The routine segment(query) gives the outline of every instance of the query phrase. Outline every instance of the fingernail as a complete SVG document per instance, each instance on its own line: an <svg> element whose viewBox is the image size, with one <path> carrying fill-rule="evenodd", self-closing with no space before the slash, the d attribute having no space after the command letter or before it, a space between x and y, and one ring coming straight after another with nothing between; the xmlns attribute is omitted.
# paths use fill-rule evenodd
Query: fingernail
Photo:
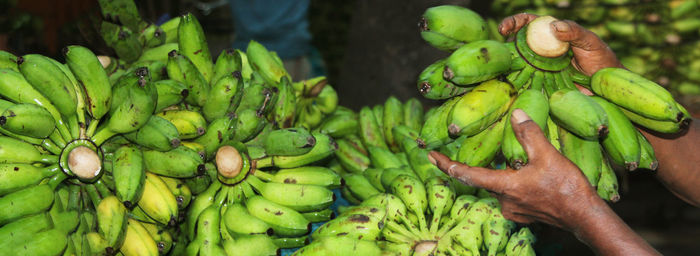
<svg viewBox="0 0 700 256"><path fill-rule="evenodd" d="M553 21L551 24L557 32L567 32L571 30L571 29L570 25L566 22L562 21Z"/></svg>
<svg viewBox="0 0 700 256"><path fill-rule="evenodd" d="M437 165L437 163L436 159L432 156L433 152L431 151L428 155L428 159L433 165Z"/></svg>
<svg viewBox="0 0 700 256"><path fill-rule="evenodd" d="M515 121L515 122L519 124L524 122L527 121L531 120L530 118L523 110L519 109L515 109L512 113L513 118Z"/></svg>

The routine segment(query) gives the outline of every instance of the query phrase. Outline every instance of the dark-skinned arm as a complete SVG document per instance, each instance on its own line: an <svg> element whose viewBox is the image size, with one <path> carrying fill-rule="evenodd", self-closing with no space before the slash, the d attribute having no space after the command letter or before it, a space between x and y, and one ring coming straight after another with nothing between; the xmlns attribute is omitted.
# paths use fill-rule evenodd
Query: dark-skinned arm
<svg viewBox="0 0 700 256"><path fill-rule="evenodd" d="M466 184L490 190L501 203L503 214L508 219L523 223L539 221L573 232L579 240L587 244L599 255L660 255L621 220L597 194L577 166L563 156L550 144L537 124L532 121L523 110L517 109L513 111L511 122L516 137L527 153L529 161L526 166L517 171L511 169L501 170L494 170L478 167L471 167L458 162L451 161L447 156L434 151L429 154L430 160L444 172Z"/></svg>
<svg viewBox="0 0 700 256"><path fill-rule="evenodd" d="M695 118L687 130L677 134L662 134L639 129L650 142L655 151L659 165L656 176L670 191L683 200L695 206L700 207L700 171L700 155L695 152L700 152L700 125ZM569 20L560 20L552 23L552 28L557 38L570 43L574 56L572 63L578 70L590 76L600 69L608 67L624 67L618 60L612 50L594 33ZM524 13L505 18L499 26L499 31L505 36L513 34L538 16ZM588 89L578 87L584 94L593 95Z"/></svg>

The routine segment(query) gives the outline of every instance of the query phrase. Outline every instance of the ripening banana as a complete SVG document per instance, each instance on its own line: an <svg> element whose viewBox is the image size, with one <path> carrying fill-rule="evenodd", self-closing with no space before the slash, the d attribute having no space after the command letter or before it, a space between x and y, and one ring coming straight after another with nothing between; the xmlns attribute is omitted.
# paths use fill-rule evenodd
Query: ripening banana
<svg viewBox="0 0 700 256"><path fill-rule="evenodd" d="M488 38L488 32L486 29L486 23L480 15L464 7L453 5L442 5L426 9L420 21L419 26L421 30L421 37L433 46L441 50L451 51L457 49L464 44L470 42L484 40Z"/></svg>
<svg viewBox="0 0 700 256"><path fill-rule="evenodd" d="M178 207L176 199L172 192L168 188L161 178L154 174L146 172L146 175L143 187L143 193L138 202L138 206L149 216L162 225L174 226L177 222L178 212Z"/></svg>
<svg viewBox="0 0 700 256"><path fill-rule="evenodd" d="M161 117L173 124L176 128L180 138L183 139L192 139L198 137L202 135L206 132L207 123L204 117L200 112L189 110L168 110L161 112L155 114Z"/></svg>
<svg viewBox="0 0 700 256"><path fill-rule="evenodd" d="M108 196L103 199L96 208L96 212L99 234L103 236L107 243L107 246L115 249L120 248L123 242L127 227L127 210L117 197L113 196Z"/></svg>
<svg viewBox="0 0 700 256"><path fill-rule="evenodd" d="M154 256L158 255L158 251L156 242L150 235L143 225L139 222L135 220L129 218L128 220L126 232L123 244L119 251L125 256L135 256L139 255Z"/></svg>
<svg viewBox="0 0 700 256"><path fill-rule="evenodd" d="M267 181L275 183L301 184L323 186L331 189L339 187L343 182L341 176L337 174L329 168L317 166L305 166L297 168L281 169L274 174L267 174L270 176L264 175L267 177L257 176L260 172L266 174L268 173L258 170L254 174L258 177Z"/></svg>
<svg viewBox="0 0 700 256"><path fill-rule="evenodd" d="M265 234L270 235L273 233L273 229L265 222L251 215L246 207L240 204L236 203L228 206L226 210L222 215L226 227L229 232L237 234L253 235L256 234Z"/></svg>
<svg viewBox="0 0 700 256"><path fill-rule="evenodd" d="M461 96L450 112L447 125L449 130L450 135L455 136L464 135L469 136L474 135L482 131L501 118L507 111L514 100L516 92L510 84L496 80L490 80L480 84L473 90Z"/></svg>
<svg viewBox="0 0 700 256"><path fill-rule="evenodd" d="M152 82L156 89L158 96L155 112L162 112L165 108L181 103L185 97L189 94L189 91L185 85L180 82L173 80L168 79Z"/></svg>
<svg viewBox="0 0 700 256"><path fill-rule="evenodd" d="M143 150L143 157L146 170L153 173L169 177L184 178L193 177L204 172L204 161L199 153L185 146L182 145L172 150L164 152L153 150Z"/></svg>

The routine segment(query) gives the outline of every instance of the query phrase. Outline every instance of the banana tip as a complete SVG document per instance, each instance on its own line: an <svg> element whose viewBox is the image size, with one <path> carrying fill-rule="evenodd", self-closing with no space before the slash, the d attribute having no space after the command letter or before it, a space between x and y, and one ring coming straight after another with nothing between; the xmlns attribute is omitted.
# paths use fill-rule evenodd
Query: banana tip
<svg viewBox="0 0 700 256"><path fill-rule="evenodd" d="M427 31L429 30L428 25L428 23L424 16L420 18L418 25L421 31Z"/></svg>
<svg viewBox="0 0 700 256"><path fill-rule="evenodd" d="M176 148L179 147L179 146L181 142L178 138L174 138L176 139L172 139L170 142L170 143L172 147L172 148Z"/></svg>
<svg viewBox="0 0 700 256"><path fill-rule="evenodd" d="M654 161L650 163L649 168L650 170L654 170L655 171L658 167L658 161Z"/></svg>
<svg viewBox="0 0 700 256"><path fill-rule="evenodd" d="M628 171L633 171L637 169L638 167L638 162L628 162L624 164L626 165L625 166Z"/></svg>
<svg viewBox="0 0 700 256"><path fill-rule="evenodd" d="M16 63L19 65L20 65L24 62L24 58L22 56L18 56L20 57L17 57Z"/></svg>
<svg viewBox="0 0 700 256"><path fill-rule="evenodd" d="M443 78L451 81L454 77L454 73L449 66L445 66L445 68L443 72Z"/></svg>
<svg viewBox="0 0 700 256"><path fill-rule="evenodd" d="M608 134L609 131L607 127L608 126L602 125L600 126L599 126L598 130L598 134L599 138L603 138L604 137Z"/></svg>
<svg viewBox="0 0 700 256"><path fill-rule="evenodd" d="M126 208L131 209L131 207L134 205L129 201L124 201L123 203Z"/></svg>
<svg viewBox="0 0 700 256"><path fill-rule="evenodd" d="M419 87L419 92L423 95L427 94L431 89L431 85L427 82L422 82L420 88Z"/></svg>

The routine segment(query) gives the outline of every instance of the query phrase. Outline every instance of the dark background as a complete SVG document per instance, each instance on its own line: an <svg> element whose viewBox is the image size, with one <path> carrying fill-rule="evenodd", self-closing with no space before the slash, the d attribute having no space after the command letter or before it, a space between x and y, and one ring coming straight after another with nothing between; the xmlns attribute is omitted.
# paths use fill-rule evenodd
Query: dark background
<svg viewBox="0 0 700 256"><path fill-rule="evenodd" d="M415 81L421 70L438 59L445 57L447 53L432 48L420 38L417 25L420 16L427 7L443 4L456 4L468 7L489 18L487 1L448 1L358 0L346 1L312 0L309 17L314 38L313 43L323 56L329 80L339 94L341 104L356 109L366 105L382 104L388 96L394 95L403 100L413 97L421 99L426 106L436 105L440 102L423 99L417 92ZM86 45L102 54L111 54L94 32L99 19L99 11L95 0L50 0L18 1L0 0L0 35L0 49L6 49L18 55L29 53L40 53L60 59L60 50L64 45L75 44ZM649 172L619 173L622 199L611 206L631 227L662 253L666 255L691 255L700 251L700 210L682 202L665 189ZM215 8L205 16L195 1L155 0L151 1L136 1L146 20L155 21L163 14L176 15L190 11L196 15L206 31L212 53L215 57L222 49L229 48L234 37L228 5ZM569 233L549 226L536 224L531 226L539 239L535 246L539 254L552 255L592 255L591 250Z"/></svg>

